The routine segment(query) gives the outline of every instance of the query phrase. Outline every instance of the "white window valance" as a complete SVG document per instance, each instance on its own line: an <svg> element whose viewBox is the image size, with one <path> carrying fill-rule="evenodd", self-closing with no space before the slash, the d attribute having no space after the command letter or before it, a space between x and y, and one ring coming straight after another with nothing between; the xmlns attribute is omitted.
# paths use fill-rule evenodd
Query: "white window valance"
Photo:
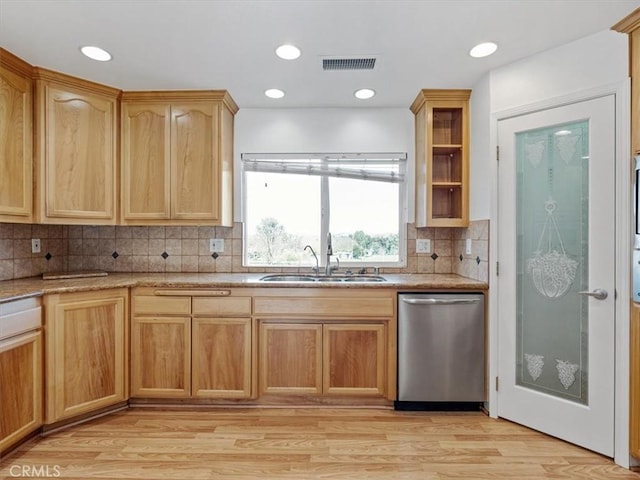
<svg viewBox="0 0 640 480"><path fill-rule="evenodd" d="M243 153L241 157L244 170L247 171L294 174L349 178L396 183L400 183L404 181L407 153L342 153L338 154L316 153L259 154L249 153Z"/></svg>

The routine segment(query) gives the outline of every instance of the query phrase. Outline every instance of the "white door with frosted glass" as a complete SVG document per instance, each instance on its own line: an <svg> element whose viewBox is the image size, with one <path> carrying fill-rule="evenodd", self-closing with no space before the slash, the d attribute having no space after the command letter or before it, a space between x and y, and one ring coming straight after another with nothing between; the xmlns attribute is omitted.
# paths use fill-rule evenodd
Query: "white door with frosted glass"
<svg viewBox="0 0 640 480"><path fill-rule="evenodd" d="M505 418L608 456L613 456L614 440L615 214L615 96L603 97L498 121L499 165L498 249L499 255L498 297L499 363L498 416Z"/></svg>

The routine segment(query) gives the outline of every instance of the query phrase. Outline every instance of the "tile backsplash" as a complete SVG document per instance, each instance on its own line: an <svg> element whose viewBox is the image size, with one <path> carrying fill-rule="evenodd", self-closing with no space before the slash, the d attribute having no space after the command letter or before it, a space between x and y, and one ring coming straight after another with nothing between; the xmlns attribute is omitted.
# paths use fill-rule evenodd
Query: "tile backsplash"
<svg viewBox="0 0 640 480"><path fill-rule="evenodd" d="M0 223L0 281L39 275L46 272L89 270L102 270L112 272L270 272L305 271L310 267L290 268L248 268L242 266L242 223L237 223L232 227L148 226L87 226L29 225ZM472 221L468 228L417 228L412 224L407 225L407 266L403 268L384 268L382 273L455 273L482 281L488 281L489 220ZM208 238L221 238L225 240L224 251L214 255L209 252ZM431 252L416 254L416 239L431 239ZM31 254L31 238L41 239L41 253ZM465 254L465 239L471 239L473 252L469 255Z"/></svg>
<svg viewBox="0 0 640 480"><path fill-rule="evenodd" d="M67 255L68 255L67 245L68 226L40 225L0 223L0 280L28 277L42 274L43 272L68 271ZM41 242L41 252L31 254L31 238L39 238Z"/></svg>

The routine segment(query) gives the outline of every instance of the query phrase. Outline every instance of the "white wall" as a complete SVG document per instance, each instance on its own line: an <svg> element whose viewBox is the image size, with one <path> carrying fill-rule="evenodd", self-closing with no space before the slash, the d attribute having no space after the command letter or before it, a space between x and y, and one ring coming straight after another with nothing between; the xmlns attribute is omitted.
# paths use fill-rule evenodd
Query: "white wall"
<svg viewBox="0 0 640 480"><path fill-rule="evenodd" d="M470 172L469 212L470 220L484 220L490 218L491 179L489 164L495 157L495 152L491 151L491 143L490 128L491 124L490 103L490 76L487 75L473 87L469 108L470 114Z"/></svg>
<svg viewBox="0 0 640 480"><path fill-rule="evenodd" d="M470 156L470 220L491 218L492 175L495 170L495 125L491 114L603 86L622 82L628 75L628 44L627 35L611 31L603 31L598 33L526 58L494 70L482 78L473 88L470 104L471 141Z"/></svg>
<svg viewBox="0 0 640 480"><path fill-rule="evenodd" d="M496 112L553 98L623 81L628 77L628 35L606 30L553 49L548 50L495 70L491 71L491 111Z"/></svg>
<svg viewBox="0 0 640 480"><path fill-rule="evenodd" d="M551 49L494 70L481 79L473 88L470 105L471 138L470 161L470 220L491 219L492 176L495 169L495 160L492 115L498 112L601 86L620 82L627 77L628 55L627 36L611 31L603 31L568 44ZM408 221L413 221L413 185L414 133L413 116L408 108L377 108L239 109L235 122L236 172L240 172L239 158L241 153L318 152L342 151L346 152L383 151L407 152L409 157L407 172ZM241 175L236 175L235 205L241 205ZM238 207L234 215L237 222L241 219L241 213Z"/></svg>
<svg viewBox="0 0 640 480"><path fill-rule="evenodd" d="M358 152L404 152L408 153L407 176L408 198L413 199L414 117L408 108L320 108L298 109L240 109L235 118L234 134L235 164L235 193L234 203L237 207L242 203L240 154L245 153L277 153ZM409 202L408 222L413 220L413 201ZM241 221L241 210L236 208L234 215L236 221Z"/></svg>

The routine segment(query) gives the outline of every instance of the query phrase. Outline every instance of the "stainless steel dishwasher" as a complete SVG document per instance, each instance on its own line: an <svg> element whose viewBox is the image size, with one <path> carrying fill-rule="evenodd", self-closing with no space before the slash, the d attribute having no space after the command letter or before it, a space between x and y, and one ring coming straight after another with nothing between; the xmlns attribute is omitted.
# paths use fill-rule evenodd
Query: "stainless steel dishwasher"
<svg viewBox="0 0 640 480"><path fill-rule="evenodd" d="M426 409L443 410L478 409L485 398L485 346L484 295L480 293L403 293L398 295L398 399L395 403L395 409Z"/></svg>

